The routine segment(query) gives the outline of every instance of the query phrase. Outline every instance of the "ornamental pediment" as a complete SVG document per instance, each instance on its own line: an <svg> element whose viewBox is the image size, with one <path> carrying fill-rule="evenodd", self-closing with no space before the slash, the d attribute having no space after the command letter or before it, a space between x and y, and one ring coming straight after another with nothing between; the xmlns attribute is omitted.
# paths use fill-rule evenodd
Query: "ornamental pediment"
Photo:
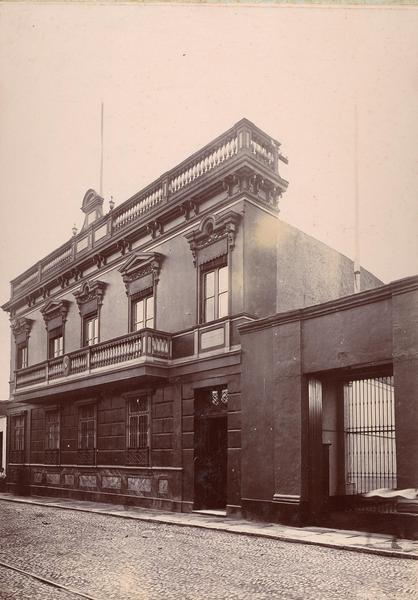
<svg viewBox="0 0 418 600"><path fill-rule="evenodd" d="M74 296L76 300L79 307L82 305L92 301L97 301L98 305L102 305L104 293L107 283L97 280L93 281L85 281L81 287L79 291L74 292Z"/></svg>
<svg viewBox="0 0 418 600"><path fill-rule="evenodd" d="M193 261L196 267L197 261L197 257L200 251L223 240L224 252L226 253L234 248L236 233L242 216L234 211L228 211L217 216L210 215L205 217L195 229L185 235L193 255Z"/></svg>
<svg viewBox="0 0 418 600"><path fill-rule="evenodd" d="M13 334L15 338L21 337L25 337L25 338L29 337L30 332L34 321L25 317L19 317L21 318L16 318L11 321L11 327Z"/></svg>
<svg viewBox="0 0 418 600"><path fill-rule="evenodd" d="M158 253L139 253L133 252L124 264L119 270L122 276L124 283L126 284L145 276L151 274L158 280L161 264L164 257Z"/></svg>
<svg viewBox="0 0 418 600"><path fill-rule="evenodd" d="M242 216L232 210L227 212L216 216L209 216L202 220L199 226L185 236L191 247L198 249L216 241L224 237L229 237L231 244L234 244L237 227Z"/></svg>
<svg viewBox="0 0 418 600"><path fill-rule="evenodd" d="M83 199L81 210L85 215L84 223L81 231L83 231L91 225L95 221L103 216L103 198L92 189L89 189L86 193Z"/></svg>
<svg viewBox="0 0 418 600"><path fill-rule="evenodd" d="M65 320L68 312L69 306L69 301L63 300L49 300L45 305L40 311L43 316L45 323L47 323L52 320L58 318Z"/></svg>

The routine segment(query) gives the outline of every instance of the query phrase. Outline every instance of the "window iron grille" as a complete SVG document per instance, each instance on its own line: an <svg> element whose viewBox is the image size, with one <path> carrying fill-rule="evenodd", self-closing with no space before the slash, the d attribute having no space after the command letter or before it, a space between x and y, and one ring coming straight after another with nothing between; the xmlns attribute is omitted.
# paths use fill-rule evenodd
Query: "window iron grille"
<svg viewBox="0 0 418 600"><path fill-rule="evenodd" d="M46 450L55 450L59 449L59 440L60 436L59 421L59 412L54 410L46 412Z"/></svg>
<svg viewBox="0 0 418 600"><path fill-rule="evenodd" d="M12 418L12 430L11 451L24 451L25 433L25 415L17 415Z"/></svg>
<svg viewBox="0 0 418 600"><path fill-rule="evenodd" d="M227 389L224 389L220 390L213 390L211 393L211 401L214 406L218 406L227 405L228 403L228 391Z"/></svg>
<svg viewBox="0 0 418 600"><path fill-rule="evenodd" d="M96 424L95 405L85 405L79 407L79 443L78 448L81 450L93 450L95 446Z"/></svg>
<svg viewBox="0 0 418 600"><path fill-rule="evenodd" d="M345 491L346 495L360 494L379 488L397 488L396 449L394 395L393 376L388 376L368 379L354 380L344 384L344 422L346 477L345 484Z"/></svg>
<svg viewBox="0 0 418 600"><path fill-rule="evenodd" d="M149 401L147 397L137 397L129 400L128 409L128 449L146 449L149 445Z"/></svg>

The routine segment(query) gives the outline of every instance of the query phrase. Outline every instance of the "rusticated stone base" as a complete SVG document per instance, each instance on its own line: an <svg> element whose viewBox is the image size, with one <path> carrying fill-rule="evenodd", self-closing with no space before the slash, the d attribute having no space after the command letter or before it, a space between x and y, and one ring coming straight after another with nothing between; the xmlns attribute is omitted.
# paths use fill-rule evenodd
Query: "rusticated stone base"
<svg viewBox="0 0 418 600"><path fill-rule="evenodd" d="M163 510L176 510L181 511L181 469L145 468L133 467L129 469L87 466L66 466L39 465L31 467L21 467L22 473L16 471L15 476L8 479L8 491L13 493L20 494L19 483L24 471L27 493L39 495L132 505Z"/></svg>

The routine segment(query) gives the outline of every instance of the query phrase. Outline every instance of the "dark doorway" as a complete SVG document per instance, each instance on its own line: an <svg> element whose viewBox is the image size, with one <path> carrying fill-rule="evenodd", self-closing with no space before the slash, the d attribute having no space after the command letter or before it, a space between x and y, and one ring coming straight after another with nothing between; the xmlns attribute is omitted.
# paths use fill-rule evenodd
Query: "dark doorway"
<svg viewBox="0 0 418 600"><path fill-rule="evenodd" d="M226 389L217 388L196 391L195 397L195 453L194 457L195 469L195 496L194 509L224 509L226 505L227 467L227 402L228 394Z"/></svg>
<svg viewBox="0 0 418 600"><path fill-rule="evenodd" d="M3 432L0 432L0 468L3 467Z"/></svg>

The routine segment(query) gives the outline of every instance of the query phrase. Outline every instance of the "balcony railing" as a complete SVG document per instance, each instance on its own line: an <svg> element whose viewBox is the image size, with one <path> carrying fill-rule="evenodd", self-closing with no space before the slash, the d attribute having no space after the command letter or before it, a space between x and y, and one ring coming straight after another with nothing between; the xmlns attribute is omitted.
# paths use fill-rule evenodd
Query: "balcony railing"
<svg viewBox="0 0 418 600"><path fill-rule="evenodd" d="M207 323L197 324L189 329L173 333L169 333L147 328L97 344L15 371L15 391L25 390L31 386L41 386L66 383L71 376L83 375L88 376L122 365L123 367L146 363L142 358L149 357L160 365L170 367L188 361L238 350L240 346L239 326L249 321L253 321L256 317L245 313L240 313Z"/></svg>
<svg viewBox="0 0 418 600"><path fill-rule="evenodd" d="M27 368L16 371L15 382L16 390L34 385L62 379L72 375L94 373L94 371L104 367L111 367L118 364L136 360L147 356L162 359L169 359L171 354L171 338L170 334L150 329L144 329L139 331L82 349L44 362Z"/></svg>
<svg viewBox="0 0 418 600"><path fill-rule="evenodd" d="M205 147L196 153L96 222L92 224L92 235L83 232L73 238L17 278L12 283L12 298L23 295L28 291L58 272L65 269L69 271L71 264L78 259L80 254L103 243L104 234L113 237L134 223L147 217L151 212L178 195L197 181L223 168L225 164L232 163L233 159L241 155L253 158L274 176L278 177L278 160L283 158L279 153L277 143L250 122L244 119Z"/></svg>

